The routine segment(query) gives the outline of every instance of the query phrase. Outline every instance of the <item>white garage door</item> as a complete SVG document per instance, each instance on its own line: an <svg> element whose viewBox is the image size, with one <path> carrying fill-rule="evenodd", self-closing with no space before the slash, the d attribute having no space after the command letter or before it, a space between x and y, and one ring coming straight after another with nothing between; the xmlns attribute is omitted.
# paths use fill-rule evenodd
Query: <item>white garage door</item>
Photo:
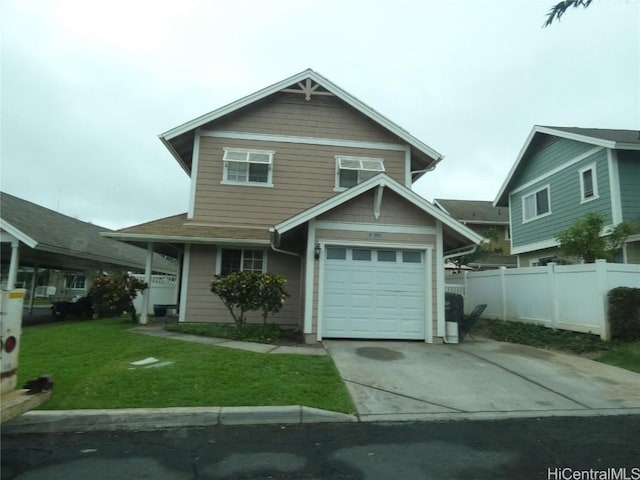
<svg viewBox="0 0 640 480"><path fill-rule="evenodd" d="M425 300L426 294L424 252L412 250L374 249L335 247L326 247L324 261L321 329L323 337L345 338L400 339L425 339Z"/></svg>

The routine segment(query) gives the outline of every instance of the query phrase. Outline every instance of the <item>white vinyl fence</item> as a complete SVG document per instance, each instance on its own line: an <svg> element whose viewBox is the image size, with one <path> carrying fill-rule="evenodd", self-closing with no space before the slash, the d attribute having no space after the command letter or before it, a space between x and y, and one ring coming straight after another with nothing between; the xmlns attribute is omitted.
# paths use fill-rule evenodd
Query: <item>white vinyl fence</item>
<svg viewBox="0 0 640 480"><path fill-rule="evenodd" d="M148 314L153 314L153 304L176 304L178 296L178 284L176 275L152 275L149 286L150 290L150 299L149 303ZM142 310L143 296L139 293L134 300L134 306L139 314ZM145 274L133 274L131 276L145 282Z"/></svg>
<svg viewBox="0 0 640 480"><path fill-rule="evenodd" d="M604 340L610 337L607 319L607 294L612 288L621 287L640 288L640 265L607 263L603 260L597 260L595 264L557 265L552 263L546 266L511 269L503 268L478 272L465 272L464 277L465 313L469 313L477 304L488 304L483 317L517 320L542 324L549 327L600 335Z"/></svg>

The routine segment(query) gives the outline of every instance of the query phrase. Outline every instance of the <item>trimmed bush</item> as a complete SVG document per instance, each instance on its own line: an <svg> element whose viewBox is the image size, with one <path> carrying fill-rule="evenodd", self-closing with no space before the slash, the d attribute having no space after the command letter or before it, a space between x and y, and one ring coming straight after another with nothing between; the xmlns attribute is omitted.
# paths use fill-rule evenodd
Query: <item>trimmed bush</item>
<svg viewBox="0 0 640 480"><path fill-rule="evenodd" d="M608 292L608 318L610 326L612 339L627 340L640 340L640 289L636 288L618 287Z"/></svg>

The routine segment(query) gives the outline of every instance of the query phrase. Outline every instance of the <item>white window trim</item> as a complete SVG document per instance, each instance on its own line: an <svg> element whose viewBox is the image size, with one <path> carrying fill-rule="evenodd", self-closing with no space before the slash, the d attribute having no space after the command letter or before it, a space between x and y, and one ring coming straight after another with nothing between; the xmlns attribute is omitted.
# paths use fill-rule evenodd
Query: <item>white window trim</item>
<svg viewBox="0 0 640 480"><path fill-rule="evenodd" d="M596 163L593 163L579 170L579 179L581 198L580 204L589 202L599 198ZM585 197L585 188L583 174L591 169L592 174L593 194L591 197Z"/></svg>
<svg viewBox="0 0 640 480"><path fill-rule="evenodd" d="M224 149L223 162L223 171L221 184L230 185L252 186L265 187L273 187L273 166L275 151L269 150L263 150L239 148L229 148L225 147ZM267 182L237 181L227 180L229 162L264 164L268 165L268 175ZM269 162L251 162L248 155L252 153L263 154L269 155ZM227 160L226 157L227 152L240 153L246 154L246 160Z"/></svg>
<svg viewBox="0 0 640 480"><path fill-rule="evenodd" d="M522 223L524 224L551 215L552 211L551 207L550 184L547 184L521 197L522 207ZM547 197L549 209L548 212L542 213L544 214L534 216L529 219L525 218L525 199L535 195L541 191L547 189Z"/></svg>
<svg viewBox="0 0 640 480"><path fill-rule="evenodd" d="M233 250L241 250L244 258L244 250L258 250L263 252L263 256L262 273L267 273L268 250L261 247L251 246L218 246L216 250L216 254L215 275L218 276L221 274L222 249ZM241 267L243 262L241 259Z"/></svg>
<svg viewBox="0 0 640 480"><path fill-rule="evenodd" d="M364 171L368 171L373 172L382 173L386 171L384 164L384 158L374 157L348 156L346 155L336 155L335 158L336 162L335 163L336 172L335 177L334 191L339 192L347 190L348 187L340 187L340 170L354 170L358 171L358 179L357 184L361 183L360 172ZM341 160L358 161L371 161L380 162L383 170L375 170L363 168L358 169L350 168L340 168L340 164Z"/></svg>

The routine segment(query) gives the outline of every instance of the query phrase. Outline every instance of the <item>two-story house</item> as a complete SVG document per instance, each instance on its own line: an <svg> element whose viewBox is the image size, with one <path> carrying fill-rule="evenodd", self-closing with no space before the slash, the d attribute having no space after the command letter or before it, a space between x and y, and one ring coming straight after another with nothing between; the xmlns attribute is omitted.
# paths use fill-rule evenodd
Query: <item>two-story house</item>
<svg viewBox="0 0 640 480"><path fill-rule="evenodd" d="M468 262L465 264L475 270L495 269L504 266L510 268L517 267L517 258L510 255L510 238L509 207L494 207L492 201L447 199L434 199L433 204L459 221L484 237L489 242L485 245L491 253Z"/></svg>
<svg viewBox="0 0 640 480"><path fill-rule="evenodd" d="M495 206L510 207L511 239L511 253L518 255L518 262L520 267L540 265L553 261L562 260L556 237L558 232L571 226L575 220L590 212L598 212L604 216L606 228L603 234L612 227L624 221L640 226L640 132L633 130L599 129L564 127L534 126L500 190L494 202ZM619 260L624 263L640 263L640 235L634 235L628 239Z"/></svg>
<svg viewBox="0 0 640 480"><path fill-rule="evenodd" d="M111 237L181 252L182 260L179 321L229 323L232 317L209 288L212 277L236 271L269 272L285 276L290 297L272 321L301 330L309 343L327 337L360 338L417 339L438 343L445 335L444 300L444 258L446 253L479 243L482 237L447 215L410 189L413 182L434 168L442 158L440 154L318 73L309 69L161 134L160 139L192 180L187 213L120 230Z"/></svg>

